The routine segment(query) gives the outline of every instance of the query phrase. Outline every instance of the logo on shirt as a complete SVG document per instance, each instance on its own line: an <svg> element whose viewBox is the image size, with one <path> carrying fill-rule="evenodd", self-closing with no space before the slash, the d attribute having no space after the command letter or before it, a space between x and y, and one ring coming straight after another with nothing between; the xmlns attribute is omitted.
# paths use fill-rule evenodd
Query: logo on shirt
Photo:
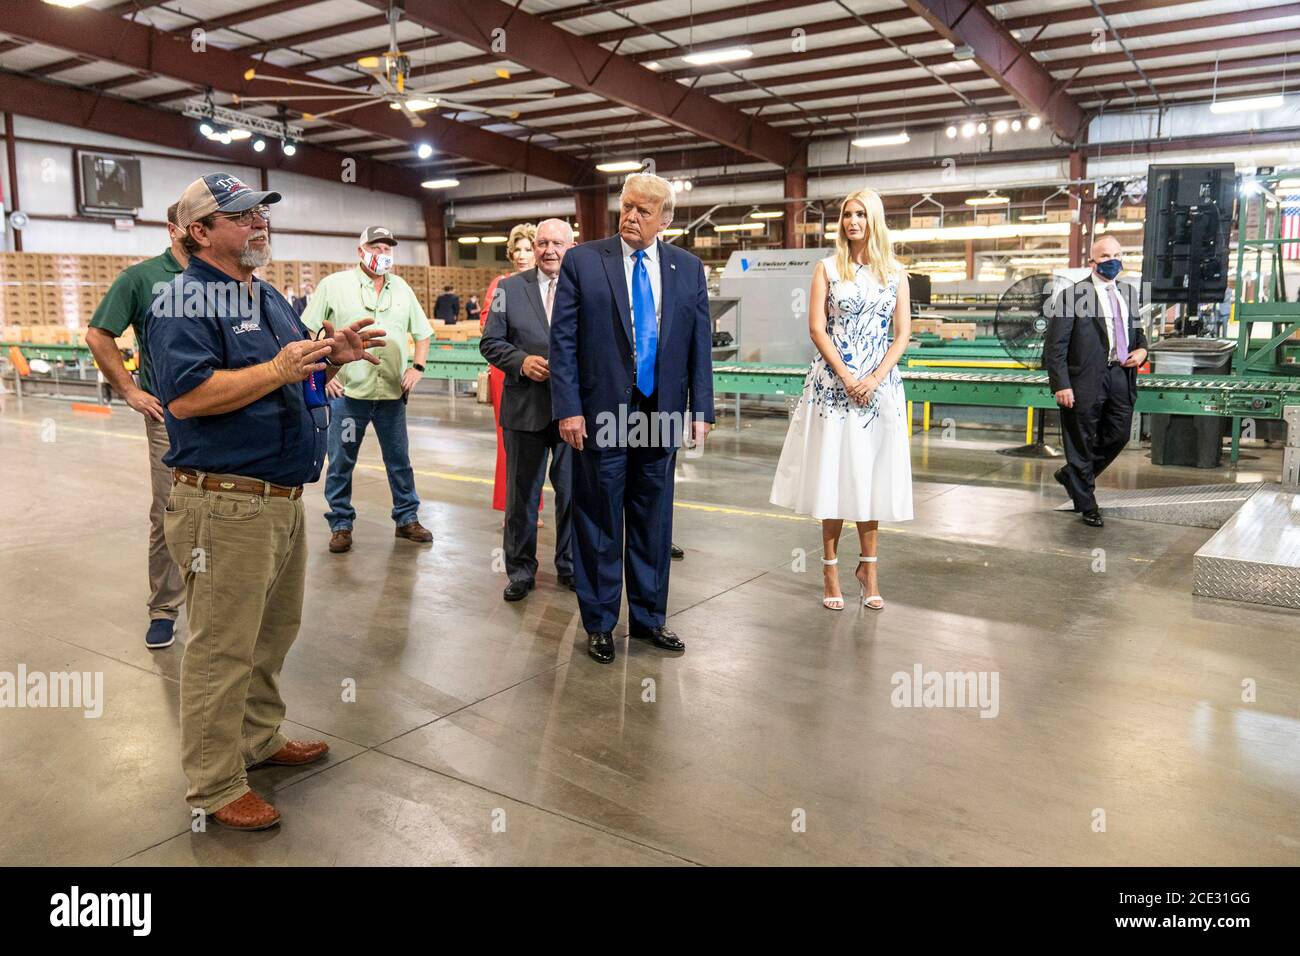
<svg viewBox="0 0 1300 956"><path fill-rule="evenodd" d="M232 328L235 335L239 335L245 333L255 331L260 331L260 322L255 318L245 318Z"/></svg>

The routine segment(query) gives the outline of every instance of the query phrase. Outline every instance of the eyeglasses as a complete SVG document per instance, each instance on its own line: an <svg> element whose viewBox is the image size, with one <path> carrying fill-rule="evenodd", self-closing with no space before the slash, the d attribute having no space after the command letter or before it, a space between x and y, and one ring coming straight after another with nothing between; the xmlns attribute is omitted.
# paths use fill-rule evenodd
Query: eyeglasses
<svg viewBox="0 0 1300 956"><path fill-rule="evenodd" d="M269 224L271 220L269 205L259 205L243 212L232 214L217 214L217 217L229 220L240 226L247 226L252 224L254 215Z"/></svg>

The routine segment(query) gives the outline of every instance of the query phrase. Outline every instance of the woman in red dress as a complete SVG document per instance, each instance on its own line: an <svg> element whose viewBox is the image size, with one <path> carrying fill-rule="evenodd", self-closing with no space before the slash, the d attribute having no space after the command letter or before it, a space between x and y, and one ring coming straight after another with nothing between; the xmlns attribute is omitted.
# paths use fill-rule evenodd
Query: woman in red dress
<svg viewBox="0 0 1300 956"><path fill-rule="evenodd" d="M496 425L497 447L496 465L492 505L495 510L505 512L506 477L506 461L502 430L499 421L499 413L505 374L493 365L489 367L489 391ZM528 223L517 224L510 232L507 244L507 254L517 273L535 267L533 243L536 233L536 225ZM496 287L509 274L503 274L492 281L485 293L480 318L481 327L485 324L490 312ZM543 523L539 515L538 525L542 527ZM539 496L539 513L541 509L542 500Z"/></svg>

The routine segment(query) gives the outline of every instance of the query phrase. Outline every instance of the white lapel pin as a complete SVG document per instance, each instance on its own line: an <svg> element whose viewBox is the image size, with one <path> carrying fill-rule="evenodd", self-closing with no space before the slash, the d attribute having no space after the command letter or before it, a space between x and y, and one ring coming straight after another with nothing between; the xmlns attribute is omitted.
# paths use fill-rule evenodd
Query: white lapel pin
<svg viewBox="0 0 1300 956"><path fill-rule="evenodd" d="M670 264L670 269L675 270L676 268L675 264L671 263Z"/></svg>

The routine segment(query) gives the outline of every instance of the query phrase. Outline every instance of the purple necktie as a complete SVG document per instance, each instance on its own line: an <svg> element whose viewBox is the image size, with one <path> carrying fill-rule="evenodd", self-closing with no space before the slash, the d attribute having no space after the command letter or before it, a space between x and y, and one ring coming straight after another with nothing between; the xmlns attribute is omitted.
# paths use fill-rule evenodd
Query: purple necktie
<svg viewBox="0 0 1300 956"><path fill-rule="evenodd" d="M1121 363L1125 362L1128 356L1127 337L1126 325L1121 314L1120 305L1113 285L1107 288L1111 306L1115 337L1116 360Z"/></svg>

